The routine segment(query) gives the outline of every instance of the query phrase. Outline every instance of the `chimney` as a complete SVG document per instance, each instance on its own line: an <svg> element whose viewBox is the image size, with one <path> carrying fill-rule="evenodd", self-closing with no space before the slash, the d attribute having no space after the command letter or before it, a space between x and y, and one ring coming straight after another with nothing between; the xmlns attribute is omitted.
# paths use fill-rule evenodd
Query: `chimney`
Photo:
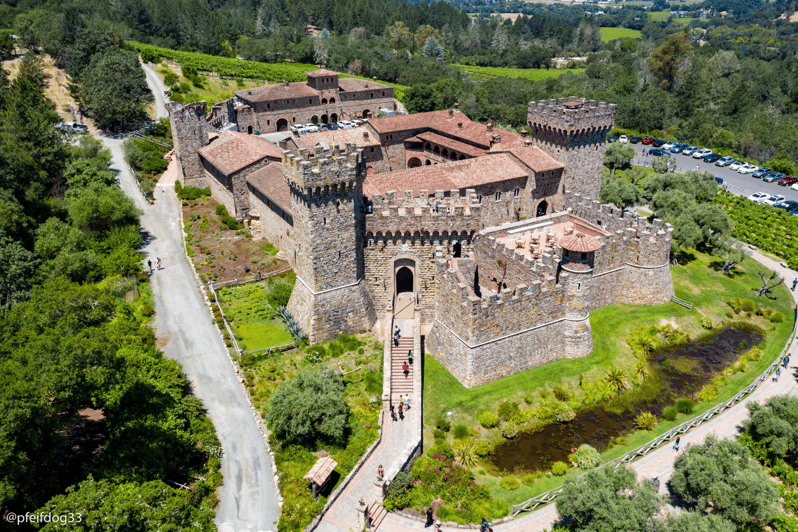
<svg viewBox="0 0 798 532"><path fill-rule="evenodd" d="M363 138L364 142L368 142L369 138L369 134L367 130L366 132L364 129L363 134Z"/></svg>
<svg viewBox="0 0 798 532"><path fill-rule="evenodd" d="M490 149L493 150L497 150L501 148L501 139L502 139L501 135L492 135L490 143Z"/></svg>
<svg viewBox="0 0 798 532"><path fill-rule="evenodd" d="M463 122L461 121L457 123L458 127L458 128L462 128L463 126Z"/></svg>
<svg viewBox="0 0 798 532"><path fill-rule="evenodd" d="M453 109L449 109L448 112L449 116L452 117L454 113L454 110Z"/></svg>
<svg viewBox="0 0 798 532"><path fill-rule="evenodd" d="M489 119L489 120L486 125L488 133L493 131L493 121Z"/></svg>
<svg viewBox="0 0 798 532"><path fill-rule="evenodd" d="M284 82L286 87L289 87L290 85L288 81L286 81Z"/></svg>
<svg viewBox="0 0 798 532"><path fill-rule="evenodd" d="M532 140L527 138L527 139L524 140L524 145L527 146L532 146L534 144Z"/></svg>
<svg viewBox="0 0 798 532"><path fill-rule="evenodd" d="M377 82L377 78L378 77L374 76L372 77L372 81L376 83Z"/></svg>
<svg viewBox="0 0 798 532"><path fill-rule="evenodd" d="M458 112L459 110L459 101L456 101L453 106L455 111Z"/></svg>
<svg viewBox="0 0 798 532"><path fill-rule="evenodd" d="M528 136L528 132L526 128L523 128L520 132L521 136L525 138L526 137Z"/></svg>

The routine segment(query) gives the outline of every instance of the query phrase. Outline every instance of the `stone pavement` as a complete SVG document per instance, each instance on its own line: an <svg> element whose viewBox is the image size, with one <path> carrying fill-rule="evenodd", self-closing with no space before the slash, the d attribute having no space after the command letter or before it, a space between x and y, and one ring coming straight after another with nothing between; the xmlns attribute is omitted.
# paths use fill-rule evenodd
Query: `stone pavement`
<svg viewBox="0 0 798 532"><path fill-rule="evenodd" d="M388 409L383 410L382 438L375 450L351 480L349 484L323 517L316 530L320 532L341 532L363 529L363 517L360 499L367 505L376 500L382 502L382 489L377 483L377 470L379 465L383 465L387 478L391 478L389 472L398 470L406 458L405 451L407 444L412 438L414 427L420 427L421 421L420 409L416 403L405 414L404 420L392 421ZM414 331L412 319L393 321L401 328L403 336L412 334L417 337L419 332Z"/></svg>
<svg viewBox="0 0 798 532"><path fill-rule="evenodd" d="M661 483L660 494L667 494L667 483L673 472L674 459L686 448L687 444L694 445L703 443L707 436L712 435L722 438L733 437L738 434L743 420L747 418L748 412L746 404L751 401L763 403L772 396L785 394L798 395L798 341L794 338L788 351L796 355L791 357L787 370L782 369L782 373L777 382L767 379L751 394L736 405L703 424L681 436L680 449L677 453L669 442L629 465L636 473L639 480L658 477ZM560 518L556 510L556 505L552 503L508 522L493 526L494 532L536 532L550 529ZM396 514L389 514L377 530L389 532L403 532L424 529L424 523L406 518ZM788 287L792 286L792 280L798 277L797 273L756 251L745 248L746 252L756 260L783 276ZM442 531L455 531L454 527L442 527ZM791 291L794 301L797 294Z"/></svg>

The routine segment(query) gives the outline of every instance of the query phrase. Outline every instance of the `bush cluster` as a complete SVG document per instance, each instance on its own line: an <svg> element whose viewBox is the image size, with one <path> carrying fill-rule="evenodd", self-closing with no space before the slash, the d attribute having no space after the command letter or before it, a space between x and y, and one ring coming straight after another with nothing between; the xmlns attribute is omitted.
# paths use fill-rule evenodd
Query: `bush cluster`
<svg viewBox="0 0 798 532"><path fill-rule="evenodd" d="M209 187L205 188L191 187L183 187L179 180L175 182L175 190L177 195L180 200L195 200L204 197L211 197L211 191Z"/></svg>

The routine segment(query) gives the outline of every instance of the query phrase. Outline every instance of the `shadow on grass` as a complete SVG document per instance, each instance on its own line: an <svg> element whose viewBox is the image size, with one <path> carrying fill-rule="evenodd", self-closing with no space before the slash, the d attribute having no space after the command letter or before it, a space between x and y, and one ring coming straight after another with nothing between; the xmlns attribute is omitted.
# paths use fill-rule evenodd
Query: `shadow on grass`
<svg viewBox="0 0 798 532"><path fill-rule="evenodd" d="M710 262L708 266L713 270L722 274L731 279L744 275L746 274L739 269L735 267L728 273L722 272L722 269L726 261L719 259L715 259Z"/></svg>
<svg viewBox="0 0 798 532"><path fill-rule="evenodd" d="M686 266L694 262L697 258L695 254L691 251L683 250L685 249L680 249L675 255L677 259L680 266Z"/></svg>

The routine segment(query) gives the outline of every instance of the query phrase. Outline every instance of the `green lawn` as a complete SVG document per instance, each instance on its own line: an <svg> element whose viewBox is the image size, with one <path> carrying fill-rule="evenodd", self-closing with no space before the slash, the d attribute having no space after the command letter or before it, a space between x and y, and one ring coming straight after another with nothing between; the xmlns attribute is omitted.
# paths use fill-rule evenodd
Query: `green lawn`
<svg viewBox="0 0 798 532"><path fill-rule="evenodd" d="M235 325L235 332L243 337L247 350L251 351L288 344L293 342L293 336L286 330L283 321L269 320L269 321L254 323L241 323Z"/></svg>
<svg viewBox="0 0 798 532"><path fill-rule="evenodd" d="M612 41L612 40L629 38L636 39L642 37L642 33L638 30L623 28L600 27L602 41L606 43Z"/></svg>
<svg viewBox="0 0 798 532"><path fill-rule="evenodd" d="M480 75L513 78L521 78L533 81L537 81L548 78L557 77L568 72L576 74L582 73L586 69L526 69L498 67L484 67L456 64L452 65L466 72Z"/></svg>
<svg viewBox="0 0 798 532"><path fill-rule="evenodd" d="M287 329L285 324L279 317L276 311L266 300L266 294L270 286L268 280L257 283L250 283L236 287L223 287L217 292L223 309L230 323L243 351L249 351L284 345L292 342L293 338Z"/></svg>
<svg viewBox="0 0 798 532"><path fill-rule="evenodd" d="M720 264L717 258L691 250L680 257L680 265L672 270L676 295L693 303L692 311L672 303L655 306L639 306L618 304L591 312L591 325L593 329L594 351L588 357L557 361L467 390L431 356L425 356L424 390L425 442L433 442L432 429L436 420L449 414L453 423L462 423L473 429L473 438L493 440L499 436L498 429L486 430L479 425L478 415L485 410L495 410L500 402L507 399L519 402L523 409L536 407L541 389L560 385L578 394L581 380L588 382L602 380L607 369L615 365L631 375L636 360L626 342L630 332L637 327L671 323L694 338L706 332L698 323L701 316L710 316L716 328L729 321L748 321L767 331L767 336L761 347L765 354L760 361L750 363L747 371L732 375L712 401L697 404L694 414L679 416L674 422L662 421L653 431L639 431L627 436L628 444L611 447L601 457L606 461L622 455L696 415L729 398L756 378L779 354L792 330L793 322L792 299L788 289L783 285L774 290L772 299L754 298L754 292L761 284L758 274L764 267L748 258L731 278L718 273ZM515 504L560 485L562 478L541 476L532 487L522 485L519 490L509 491L498 485L501 477L491 475L489 464L484 463L472 468L479 482L489 486L493 495ZM782 323L774 324L757 315L733 314L726 302L736 297L755 299L760 306L783 312L785 319ZM527 406L523 403L532 396L533 402ZM568 475L579 474L570 469Z"/></svg>

